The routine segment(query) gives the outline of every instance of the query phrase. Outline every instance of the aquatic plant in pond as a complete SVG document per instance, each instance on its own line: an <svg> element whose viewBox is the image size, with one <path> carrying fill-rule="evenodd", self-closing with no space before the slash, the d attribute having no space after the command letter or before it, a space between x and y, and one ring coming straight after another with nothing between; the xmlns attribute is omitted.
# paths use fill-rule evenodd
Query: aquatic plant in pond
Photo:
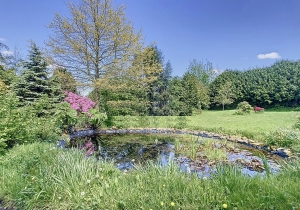
<svg viewBox="0 0 300 210"><path fill-rule="evenodd" d="M249 148L245 146L219 140L209 139L187 135L176 136L171 138L166 136L155 136L147 135L147 139L140 135L131 135L108 135L107 136L101 135L98 139L101 149L96 152L98 158L114 162L120 170L127 170L135 168L136 165L145 164L145 162L150 161L154 162L162 166L167 165L174 161L178 164L179 168L183 171L195 173L200 177L209 177L215 170L215 166L218 164L228 164L240 166L243 173L253 176L257 174L264 174L266 165L267 164L269 171L272 173L279 170L280 168L275 155L265 153L267 160L265 163L261 157L254 155L255 150L251 151L254 148ZM262 152L258 153L263 156Z"/></svg>

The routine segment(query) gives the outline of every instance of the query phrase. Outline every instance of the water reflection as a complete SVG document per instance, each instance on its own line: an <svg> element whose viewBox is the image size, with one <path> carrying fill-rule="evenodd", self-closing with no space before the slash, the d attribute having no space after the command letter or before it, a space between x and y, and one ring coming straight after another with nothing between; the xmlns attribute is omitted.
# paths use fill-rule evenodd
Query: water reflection
<svg viewBox="0 0 300 210"><path fill-rule="evenodd" d="M100 147L97 158L107 160L114 161L119 169L128 171L135 168L135 164L143 165L147 161L151 160L164 167L172 161L178 164L180 170L189 173L196 173L200 178L209 177L216 171L216 167L217 161L209 160L204 156L191 161L186 155L176 153L174 142L163 142L156 140L151 143L143 142L126 142L120 143L116 142L111 139L107 140L101 138ZM254 148L248 148L249 150L242 148L236 148L241 145L236 145L235 149L231 149L226 152L227 159L223 161L226 164L240 165L242 173L250 176L261 175L265 174L265 171L262 158L252 153L258 152L252 149ZM280 169L280 165L273 159L275 157L269 154L265 154L271 173L274 173Z"/></svg>

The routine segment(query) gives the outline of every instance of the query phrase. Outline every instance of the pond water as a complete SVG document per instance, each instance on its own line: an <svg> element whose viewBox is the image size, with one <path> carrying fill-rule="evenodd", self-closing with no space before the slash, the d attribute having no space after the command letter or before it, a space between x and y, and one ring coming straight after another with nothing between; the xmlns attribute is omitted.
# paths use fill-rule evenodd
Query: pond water
<svg viewBox="0 0 300 210"><path fill-rule="evenodd" d="M113 161L120 170L127 171L134 169L137 164L142 165L149 161L153 161L163 167L173 161L179 166L180 170L190 173L196 173L200 177L209 177L215 172L217 163L237 165L241 167L242 173L252 176L258 175L262 175L266 173L266 167L271 173L275 173L280 170L280 163L283 159L279 156L239 144L209 138L197 137L191 137L191 135L164 135L142 134L125 134L121 135L97 135L84 139L85 142L92 140L97 158L109 161ZM262 157L264 157L265 163L264 162Z"/></svg>

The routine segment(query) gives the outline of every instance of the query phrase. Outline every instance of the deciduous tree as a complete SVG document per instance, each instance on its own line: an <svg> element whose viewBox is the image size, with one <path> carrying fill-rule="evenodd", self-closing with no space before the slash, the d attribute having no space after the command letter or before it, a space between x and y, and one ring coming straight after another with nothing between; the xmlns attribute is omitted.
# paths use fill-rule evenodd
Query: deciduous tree
<svg viewBox="0 0 300 210"><path fill-rule="evenodd" d="M57 13L49 26L54 32L47 43L50 55L56 63L70 71L77 80L85 84L91 84L95 91L95 100L99 103L99 92L101 83L99 79L108 74L117 73L121 74L124 69L128 71L128 62L136 53L140 52L141 46L141 33L135 31L132 24L126 18L124 10L124 6L114 8L110 0L81 0L79 4L71 3L67 3L70 13L70 17L64 17Z"/></svg>

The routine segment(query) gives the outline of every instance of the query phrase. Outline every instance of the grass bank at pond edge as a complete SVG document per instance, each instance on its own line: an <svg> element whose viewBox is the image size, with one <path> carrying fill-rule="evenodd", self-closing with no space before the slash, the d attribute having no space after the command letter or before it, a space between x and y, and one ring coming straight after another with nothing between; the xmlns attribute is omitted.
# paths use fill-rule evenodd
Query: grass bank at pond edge
<svg viewBox="0 0 300 210"><path fill-rule="evenodd" d="M225 135L245 137L265 144L294 149L296 153L300 152L300 133L298 129L293 129L293 125L298 121L299 113L294 111L286 112L267 111L259 113L254 113L243 115L235 115L236 110L227 110L225 111L203 111L202 114L196 114L192 116L120 116L112 117L111 123L114 127L119 128L166 128L187 129L201 131L206 131Z"/></svg>
<svg viewBox="0 0 300 210"><path fill-rule="evenodd" d="M35 143L16 147L0 158L0 196L7 204L11 204L24 209L56 209L166 209L222 209L225 203L228 209L275 209L295 209L300 208L299 202L300 198L300 163L294 163L287 166L281 173L262 178L258 177L250 178L241 174L238 169L220 166L218 170L219 174L211 179L201 179L178 172L178 168L173 164L164 169L151 163L144 168L140 168L130 173L124 173L120 171L112 164L90 158L86 159L82 152L75 149L67 150L57 149L48 143Z"/></svg>

